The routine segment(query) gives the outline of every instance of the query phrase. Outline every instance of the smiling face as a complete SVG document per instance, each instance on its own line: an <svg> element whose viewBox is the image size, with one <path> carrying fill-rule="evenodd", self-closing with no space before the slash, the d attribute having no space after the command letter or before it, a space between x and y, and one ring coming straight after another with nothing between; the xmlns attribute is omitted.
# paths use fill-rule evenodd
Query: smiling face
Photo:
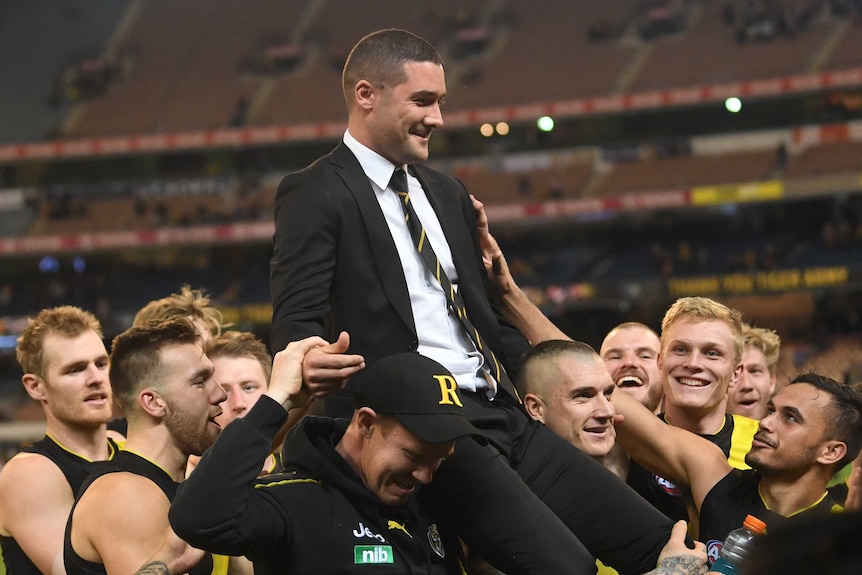
<svg viewBox="0 0 862 575"><path fill-rule="evenodd" d="M101 426L110 420L112 413L112 392L108 376L110 360L101 337L94 330L88 330L75 337L68 337L52 332L47 333L43 341L43 370L45 374L38 388L38 399L43 400L51 417L71 425L90 428ZM40 377L29 374L24 377Z"/></svg>
<svg viewBox="0 0 862 575"><path fill-rule="evenodd" d="M720 320L698 320L681 318L667 327L662 335L663 349L658 363L664 380L665 406L666 413L675 410L688 414L690 418L724 415L728 386L736 374L735 346L733 334L728 324Z"/></svg>
<svg viewBox="0 0 862 575"><path fill-rule="evenodd" d="M742 370L736 384L729 389L727 409L728 413L742 415L754 419L761 419L767 412L767 403L774 393L776 380L775 375L769 372L766 359L762 351L754 347L747 347L742 356Z"/></svg>
<svg viewBox="0 0 862 575"><path fill-rule="evenodd" d="M393 418L376 415L372 424L367 429L367 437L359 459L359 473L364 483L386 506L400 506L405 504L418 485L428 484L444 458L450 455L454 448L454 441L439 443L429 443L418 438Z"/></svg>
<svg viewBox="0 0 862 575"><path fill-rule="evenodd" d="M826 435L830 428L828 417L828 409L833 397L828 393L806 383L797 383L786 386L769 402L767 413L761 420L759 429L754 438L751 449L745 459L746 463L761 472L764 476L789 473L797 475L811 468L823 453L827 445L836 442L827 440Z"/></svg>
<svg viewBox="0 0 862 575"><path fill-rule="evenodd" d="M364 80L357 84L357 98L363 110L364 123L359 124L351 122L350 131L358 140L396 165L421 163L427 160L429 153L429 139L433 130L444 125L440 107L446 92L444 71L442 65L431 62L407 62L404 66L406 81L393 86L375 86Z"/></svg>
<svg viewBox="0 0 862 575"><path fill-rule="evenodd" d="M223 428L235 419L244 416L254 405L267 389L267 378L260 363L256 358L244 357L219 356L212 359L215 371L213 376L227 394L227 398L221 405L222 413L214 420Z"/></svg>
<svg viewBox="0 0 862 575"><path fill-rule="evenodd" d="M217 438L221 428L216 419L222 412L220 405L227 397L225 391L218 385L213 377L214 368L212 363L203 352L199 345L190 344L168 346L160 350L160 366L164 374L164 384L160 393L165 402L164 424L180 450L187 455L201 455Z"/></svg>
<svg viewBox="0 0 862 575"><path fill-rule="evenodd" d="M657 361L661 345L658 336L651 330L643 326L618 327L609 332L602 344L600 354L615 384L622 392L627 393L654 413L658 409L663 393L661 379Z"/></svg>
<svg viewBox="0 0 862 575"><path fill-rule="evenodd" d="M615 442L615 430L613 424L615 412L610 398L616 387L603 362L597 356L580 357L569 354L561 354L553 358L553 364L545 366L543 370L533 372L548 380L534 387L539 393L529 393L525 398L525 405L533 418L543 422L554 433L592 457L602 457L608 454ZM531 382L531 387L538 382Z"/></svg>

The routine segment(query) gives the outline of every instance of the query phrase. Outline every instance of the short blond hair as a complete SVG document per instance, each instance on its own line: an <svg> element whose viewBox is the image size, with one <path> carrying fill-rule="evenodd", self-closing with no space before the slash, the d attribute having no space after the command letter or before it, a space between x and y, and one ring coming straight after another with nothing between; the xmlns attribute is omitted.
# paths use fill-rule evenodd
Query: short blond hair
<svg viewBox="0 0 862 575"><path fill-rule="evenodd" d="M17 340L16 353L17 360L24 372L34 374L44 378L44 340L49 333L54 333L69 338L74 338L91 329L101 338L103 337L101 325L97 318L93 314L75 306L61 306L42 310L38 315L27 320L27 325Z"/></svg>
<svg viewBox="0 0 862 575"><path fill-rule="evenodd" d="M752 326L747 323L743 322L742 329L744 341L744 349L751 348L757 349L763 354L766 361L767 368L771 375L776 375L780 351L781 340L777 333L773 330Z"/></svg>
<svg viewBox="0 0 862 575"><path fill-rule="evenodd" d="M698 321L716 320L724 322L730 329L734 340L734 363L738 364L741 360L743 349L742 317L740 312L712 299L704 297L685 297L677 299L669 308L662 321L662 331L661 338L662 350L664 350L666 333L673 324L682 319L692 319Z"/></svg>
<svg viewBox="0 0 862 575"><path fill-rule="evenodd" d="M227 327L223 322L223 315L217 308L212 305L210 297L201 289L192 289L189 285L184 285L179 292L160 299L151 301L138 312L133 321L133 326L141 327L152 321L160 321L179 316L202 320L215 338L220 335L223 327Z"/></svg>
<svg viewBox="0 0 862 575"><path fill-rule="evenodd" d="M263 342L252 333L236 331L228 331L210 340L205 346L204 351L211 360L221 357L232 358L250 358L258 361L262 368L268 385L272 369L272 358Z"/></svg>

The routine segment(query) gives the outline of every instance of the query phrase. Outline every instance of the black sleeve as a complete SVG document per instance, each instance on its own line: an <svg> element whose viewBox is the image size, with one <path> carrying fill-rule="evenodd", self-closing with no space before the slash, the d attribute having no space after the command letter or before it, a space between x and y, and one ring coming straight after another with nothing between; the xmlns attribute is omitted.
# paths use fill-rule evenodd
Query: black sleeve
<svg viewBox="0 0 862 575"><path fill-rule="evenodd" d="M170 508L169 517L172 528L183 539L193 546L211 552L231 556L254 555L290 537L290 524L270 498L254 489L255 481L270 450L272 439L287 419L287 411L269 396L262 396L245 417L234 420L224 429L216 442L202 457L197 467L180 486Z"/></svg>
<svg viewBox="0 0 862 575"><path fill-rule="evenodd" d="M313 335L325 337L324 323L330 311L329 294L336 262L337 220L323 188L314 177L303 172L286 176L279 185L275 200L275 230L273 240L273 257L270 268L270 285L273 310L271 346L273 354L285 348L288 343Z"/></svg>

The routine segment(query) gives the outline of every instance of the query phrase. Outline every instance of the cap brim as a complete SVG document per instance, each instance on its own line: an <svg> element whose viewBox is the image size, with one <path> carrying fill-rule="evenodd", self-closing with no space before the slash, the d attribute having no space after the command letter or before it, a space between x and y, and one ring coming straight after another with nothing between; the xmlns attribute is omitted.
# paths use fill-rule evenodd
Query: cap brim
<svg viewBox="0 0 862 575"><path fill-rule="evenodd" d="M458 414L438 413L440 414L393 414L409 431L424 441L432 443L440 443L450 441L461 437L472 436L481 444L487 444L487 438L463 416Z"/></svg>

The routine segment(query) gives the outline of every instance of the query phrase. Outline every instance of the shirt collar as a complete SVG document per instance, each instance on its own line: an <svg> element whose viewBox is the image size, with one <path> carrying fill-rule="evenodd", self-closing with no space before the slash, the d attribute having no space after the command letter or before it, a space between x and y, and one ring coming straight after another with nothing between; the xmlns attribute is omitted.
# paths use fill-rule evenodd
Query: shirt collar
<svg viewBox="0 0 862 575"><path fill-rule="evenodd" d="M382 190L387 189L394 171L398 166L393 165L390 161L361 143L352 136L349 131L345 131L343 139L344 143L351 151L355 155L367 177Z"/></svg>

